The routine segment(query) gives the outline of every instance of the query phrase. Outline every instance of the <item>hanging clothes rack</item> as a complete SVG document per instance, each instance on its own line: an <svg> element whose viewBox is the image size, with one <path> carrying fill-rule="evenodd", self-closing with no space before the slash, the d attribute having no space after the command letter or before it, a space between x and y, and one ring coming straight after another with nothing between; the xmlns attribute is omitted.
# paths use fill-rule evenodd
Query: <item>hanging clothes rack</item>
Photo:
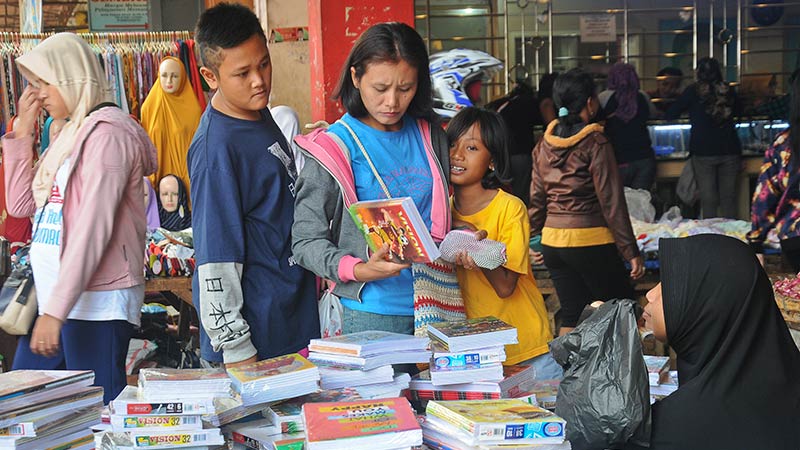
<svg viewBox="0 0 800 450"><path fill-rule="evenodd" d="M151 87L158 79L158 65L165 56L175 56L182 60L186 68L189 81L204 110L206 101L194 48L193 33L189 31L159 31L147 32L76 33L92 47L105 71L114 100L121 108L138 118L141 106ZM15 59L55 33L34 33L0 32L0 109L0 136L4 133L7 125L16 111L16 105L23 90L27 83L16 68Z"/></svg>

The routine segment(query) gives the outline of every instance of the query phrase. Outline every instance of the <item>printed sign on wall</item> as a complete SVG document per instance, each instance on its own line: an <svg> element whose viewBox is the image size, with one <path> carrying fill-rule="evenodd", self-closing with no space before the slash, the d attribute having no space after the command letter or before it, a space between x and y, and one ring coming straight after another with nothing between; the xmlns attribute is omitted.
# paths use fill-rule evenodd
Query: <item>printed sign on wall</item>
<svg viewBox="0 0 800 450"><path fill-rule="evenodd" d="M150 29L149 20L149 0L89 0L89 17L91 32L98 32L135 31L146 31Z"/></svg>
<svg viewBox="0 0 800 450"><path fill-rule="evenodd" d="M607 15L584 15L580 16L580 39L582 43L616 42L616 17L612 14Z"/></svg>

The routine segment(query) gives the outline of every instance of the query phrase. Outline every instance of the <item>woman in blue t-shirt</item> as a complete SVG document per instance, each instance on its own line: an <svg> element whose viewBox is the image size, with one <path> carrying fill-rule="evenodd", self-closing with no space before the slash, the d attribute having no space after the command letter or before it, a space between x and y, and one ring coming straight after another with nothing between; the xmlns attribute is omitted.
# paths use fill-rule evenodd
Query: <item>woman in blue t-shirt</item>
<svg viewBox="0 0 800 450"><path fill-rule="evenodd" d="M347 212L347 206L355 201L407 197L411 197L435 240L441 240L450 228L450 215L448 199L449 150L445 134L437 124L433 111L427 52L422 38L410 26L400 23L381 23L371 27L358 38L343 68L335 95L348 112L326 130L296 138L297 143L309 157L298 179L294 225L292 230L293 252L298 263L319 276L336 282L333 292L341 298L344 308L343 333L367 330L382 330L410 334L414 332L413 280L409 265L388 261L388 247L370 254L364 238Z"/></svg>

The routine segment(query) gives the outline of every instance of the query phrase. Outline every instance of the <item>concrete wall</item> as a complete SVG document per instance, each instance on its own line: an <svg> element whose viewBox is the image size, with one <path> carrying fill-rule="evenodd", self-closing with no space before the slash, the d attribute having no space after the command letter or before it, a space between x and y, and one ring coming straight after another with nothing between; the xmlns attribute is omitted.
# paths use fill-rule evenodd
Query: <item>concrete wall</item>
<svg viewBox="0 0 800 450"><path fill-rule="evenodd" d="M273 63L272 105L287 105L293 108L298 113L301 127L305 124L311 122L311 89L309 55L309 41L303 41L273 43L269 45ZM308 27L308 9L306 1L292 0L256 0L266 11L267 34L274 28L299 27Z"/></svg>

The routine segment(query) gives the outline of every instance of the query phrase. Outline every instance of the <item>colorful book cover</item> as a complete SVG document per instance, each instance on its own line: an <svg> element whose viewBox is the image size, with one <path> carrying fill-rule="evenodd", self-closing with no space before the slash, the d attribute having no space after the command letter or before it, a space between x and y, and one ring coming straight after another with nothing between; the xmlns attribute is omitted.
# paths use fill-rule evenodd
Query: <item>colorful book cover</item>
<svg viewBox="0 0 800 450"><path fill-rule="evenodd" d="M443 420L468 432L481 441L500 441L525 439L529 440L553 438L563 440L565 421L552 413L544 409L517 399L499 399L501 400L429 401L426 410L427 414Z"/></svg>
<svg viewBox="0 0 800 450"><path fill-rule="evenodd" d="M355 356L362 356L366 347L376 347L384 344L391 345L395 348L407 343L409 348L413 349L420 348L425 348L427 345L427 340L418 338L414 336L377 330L369 330L360 332L329 337L322 339L311 339L309 346L309 350L313 352L331 353Z"/></svg>
<svg viewBox="0 0 800 450"><path fill-rule="evenodd" d="M91 384L95 374L91 371L71 371L49 370L16 370L0 374L0 402L15 397L80 381L90 380L87 384Z"/></svg>
<svg viewBox="0 0 800 450"><path fill-rule="evenodd" d="M226 371L222 368L177 369L165 368L158 368L156 369L141 369L139 373L139 381L140 385L150 382L212 380L224 380L228 378Z"/></svg>
<svg viewBox="0 0 800 450"><path fill-rule="evenodd" d="M439 340L445 340L453 338L478 335L503 331L515 330L514 327L494 317L490 316L488 317L468 319L463 321L442 322L429 325L429 331L433 330L437 334L431 335Z"/></svg>
<svg viewBox="0 0 800 450"><path fill-rule="evenodd" d="M303 406L303 413L306 425L307 438L309 442L316 442L327 441L345 438L354 438L372 435L417 430L421 429L407 399L403 398L387 398L378 400L365 400L349 402L317 403L308 403Z"/></svg>
<svg viewBox="0 0 800 450"><path fill-rule="evenodd" d="M228 369L228 373L232 378L241 383L245 383L260 380L271 377L316 368L315 365L299 354L295 353L277 357L230 369Z"/></svg>
<svg viewBox="0 0 800 450"><path fill-rule="evenodd" d="M281 403L269 407L268 412L274 424L280 425L282 433L294 433L302 431L305 429L302 419L302 406L306 403L337 402L362 400L356 388L345 388L335 390L325 390L315 393L310 394Z"/></svg>
<svg viewBox="0 0 800 450"><path fill-rule="evenodd" d="M375 252L385 244L389 245L390 256L394 261L402 263L427 263L435 260L441 255L410 196L396 199L357 202L350 206L349 211L358 228L364 233L368 246Z"/></svg>

